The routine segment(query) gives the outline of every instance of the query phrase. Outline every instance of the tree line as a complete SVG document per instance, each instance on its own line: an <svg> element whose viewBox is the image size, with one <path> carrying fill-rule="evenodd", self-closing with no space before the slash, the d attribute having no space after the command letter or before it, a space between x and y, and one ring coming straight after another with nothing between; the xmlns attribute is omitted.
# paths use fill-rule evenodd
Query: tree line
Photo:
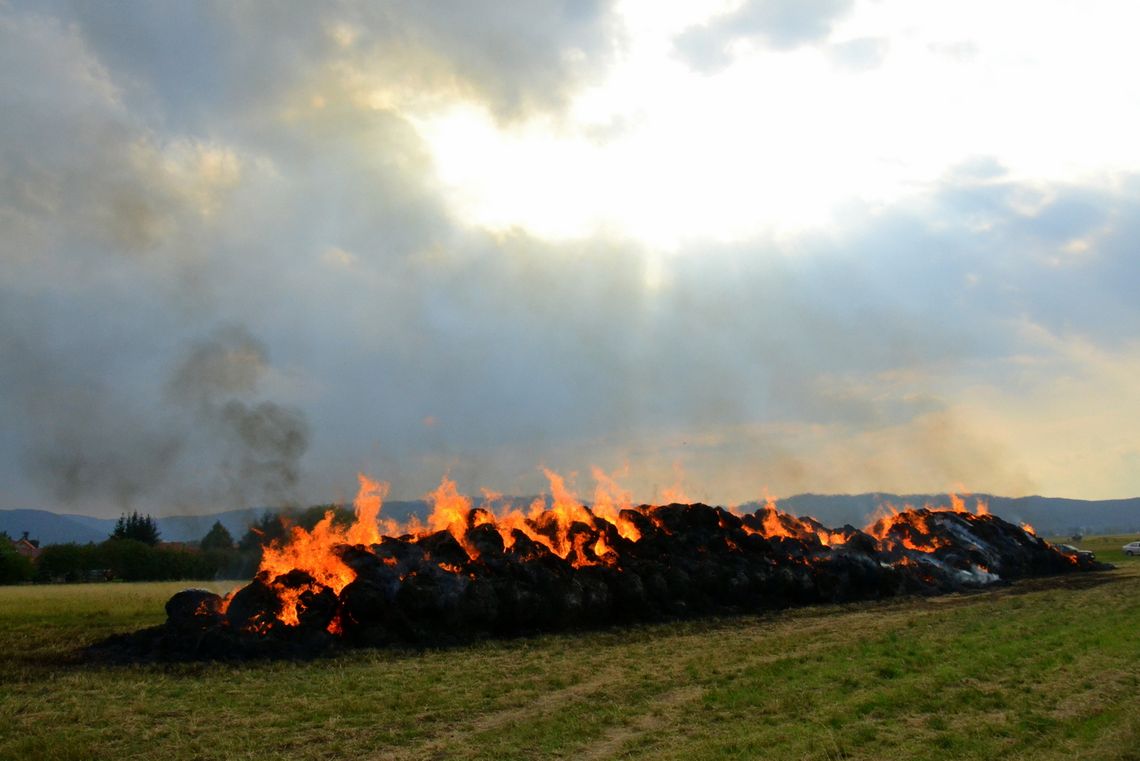
<svg viewBox="0 0 1140 761"><path fill-rule="evenodd" d="M199 541L188 543L163 543L154 517L133 512L121 516L107 539L99 543L65 543L44 546L35 561L18 553L10 537L0 531L0 583L101 581L108 580L141 581L224 579L249 579L256 573L264 546L284 539L293 525L310 530L331 510L336 523L347 527L353 519L352 510L340 505L318 505L298 511L266 511L237 541L221 522L217 521Z"/></svg>

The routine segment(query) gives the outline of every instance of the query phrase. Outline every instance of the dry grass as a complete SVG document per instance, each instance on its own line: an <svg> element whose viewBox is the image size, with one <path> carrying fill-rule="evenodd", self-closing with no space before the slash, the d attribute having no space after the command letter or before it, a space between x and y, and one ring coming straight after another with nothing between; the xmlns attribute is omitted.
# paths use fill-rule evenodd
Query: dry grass
<svg viewBox="0 0 1140 761"><path fill-rule="evenodd" d="M161 622L163 601L179 585L159 584L0 588L0 758L392 758L401 759L616 758L647 759L1136 758L1140 733L1140 558L1111 573L1035 581L986 593L790 611L780 614L533 638L424 652L358 652L313 662L104 667L81 664L72 657L76 647L105 635Z"/></svg>

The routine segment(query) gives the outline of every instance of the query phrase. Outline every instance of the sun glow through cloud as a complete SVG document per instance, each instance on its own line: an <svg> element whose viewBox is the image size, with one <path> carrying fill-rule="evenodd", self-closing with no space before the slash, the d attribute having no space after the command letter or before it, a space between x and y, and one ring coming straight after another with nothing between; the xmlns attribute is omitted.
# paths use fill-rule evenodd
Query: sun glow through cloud
<svg viewBox="0 0 1140 761"><path fill-rule="evenodd" d="M1140 167L1140 151L1130 129L1140 122L1140 100L1104 73L1140 69L1140 57L1114 17L1120 5L1104 3L1079 8L1065 3L932 5L925 3L861 3L833 28L825 44L779 49L735 42L728 66L713 72L694 71L681 59L672 42L680 32L702 21L677 12L661 15L657 4L627 3L622 10L630 41L604 81L578 94L565 117L543 116L501 124L481 105L465 101L411 116L431 152L454 209L470 224L498 230L516 227L549 239L579 238L607 230L668 251L687 240L734 240L822 227L849 203L871 210L921 191L957 165L979 156L992 157L1011 179L1037 181L1100 175ZM1097 28L1096 43L1069 56L1056 56L1056 39L1080 24ZM872 59L849 69L842 54L852 44L871 48Z"/></svg>

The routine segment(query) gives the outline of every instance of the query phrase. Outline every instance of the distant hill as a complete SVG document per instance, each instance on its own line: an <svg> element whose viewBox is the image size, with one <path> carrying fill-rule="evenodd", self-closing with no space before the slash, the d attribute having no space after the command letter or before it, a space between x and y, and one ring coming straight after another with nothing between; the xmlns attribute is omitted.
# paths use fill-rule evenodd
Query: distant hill
<svg viewBox="0 0 1140 761"><path fill-rule="evenodd" d="M105 530L98 526L103 519L91 518L86 516L58 514L43 510L25 509L0 510L0 531L6 532L11 538L20 538L26 531L31 539L38 540L44 545L48 544L72 542L84 543L106 539L115 524L114 520L104 521L108 524Z"/></svg>
<svg viewBox="0 0 1140 761"><path fill-rule="evenodd" d="M26 531L31 539L38 539L43 545L74 542L79 543L100 542L108 538L118 518L102 518L73 514L62 514L36 509L0 510L0 530L17 539ZM270 508L250 508L199 515L180 515L155 518L162 541L185 542L200 540L210 529L215 521L221 521L236 541ZM427 515L427 503L421 500L384 502L382 516L403 522L413 514L423 517Z"/></svg>
<svg viewBox="0 0 1140 761"><path fill-rule="evenodd" d="M992 512L1010 521L1031 523L1040 535L1054 535L1140 532L1140 498L1095 501L1035 496L1012 498L982 494L966 497L966 504L973 511L978 498L985 500ZM836 527L847 524L863 528L884 505L950 506L950 496L945 494L899 495L884 493L868 493L856 495L832 495L802 494L778 500L778 508L795 515L812 516L826 525ZM101 542L109 536L117 520L31 509L0 510L0 529L16 539L26 531L43 544ZM268 508L253 508L192 516L184 515L155 518L164 541L197 541L207 533L215 521L221 521L235 539L240 538L254 522L266 512ZM384 502L381 516L403 522L413 515L423 518L428 514L428 504L423 500ZM496 507L509 503L520 508L529 505L534 497L513 497L497 500ZM747 503L743 509L754 510L759 503Z"/></svg>
<svg viewBox="0 0 1140 761"><path fill-rule="evenodd" d="M71 514L58 514L45 510L19 509L15 510L0 510L0 529L15 538L27 531L31 539L38 539L43 545L72 542L81 543L100 542L108 538L116 523L116 518L101 518ZM183 542L199 540L207 533L215 521L220 520L236 539L245 533L251 523L264 513L264 509L244 509L199 516L172 516L155 518L162 540Z"/></svg>

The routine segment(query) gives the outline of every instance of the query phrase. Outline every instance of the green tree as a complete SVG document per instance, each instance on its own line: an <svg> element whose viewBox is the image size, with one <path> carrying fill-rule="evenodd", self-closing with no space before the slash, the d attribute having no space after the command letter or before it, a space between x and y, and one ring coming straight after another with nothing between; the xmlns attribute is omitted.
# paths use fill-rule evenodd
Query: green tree
<svg viewBox="0 0 1140 761"><path fill-rule="evenodd" d="M260 518L251 525L238 544L238 548L243 551L256 552L260 558L260 549L276 540L283 538L286 533L285 525L278 514L273 512L265 512Z"/></svg>
<svg viewBox="0 0 1140 761"><path fill-rule="evenodd" d="M200 546L203 551L226 550L232 550L234 547L234 541L232 536L226 527L219 521L215 521L208 533L204 536L200 542Z"/></svg>
<svg viewBox="0 0 1140 761"><path fill-rule="evenodd" d="M37 578L47 581L63 580L68 581L78 581L84 579L90 572L106 568L98 545L63 544L49 545L44 548L37 561Z"/></svg>
<svg viewBox="0 0 1140 761"><path fill-rule="evenodd" d="M355 514L352 508L336 504L312 505L295 516L295 523L306 530L310 531L331 512L333 516L332 524L339 528L348 528L355 522Z"/></svg>
<svg viewBox="0 0 1140 761"><path fill-rule="evenodd" d="M125 513L119 518L111 535L110 539L132 539L154 547L158 543L160 535L155 521L150 515L140 516L137 512L132 512L129 516Z"/></svg>
<svg viewBox="0 0 1140 761"><path fill-rule="evenodd" d="M0 584L16 583L30 580L34 572L34 568L31 560L19 553L6 533L0 531Z"/></svg>

